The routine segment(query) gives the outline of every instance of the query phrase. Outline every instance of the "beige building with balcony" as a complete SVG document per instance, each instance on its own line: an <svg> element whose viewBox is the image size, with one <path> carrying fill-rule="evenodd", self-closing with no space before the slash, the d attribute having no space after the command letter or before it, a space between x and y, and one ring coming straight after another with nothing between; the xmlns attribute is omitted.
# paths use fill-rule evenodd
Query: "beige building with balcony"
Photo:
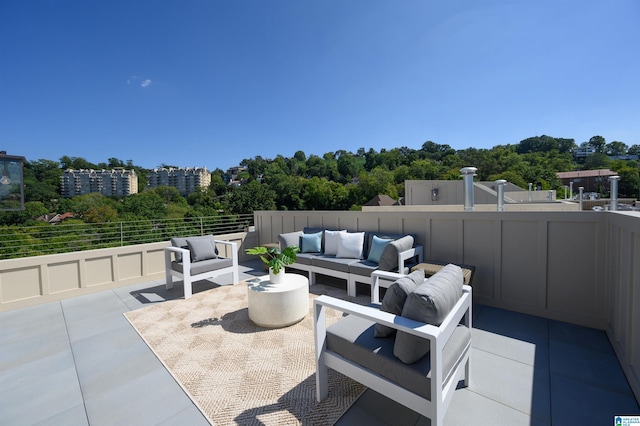
<svg viewBox="0 0 640 426"><path fill-rule="evenodd" d="M148 188L156 188L160 186L169 186L177 188L182 196L187 195L193 192L204 190L210 186L211 182L211 174L206 167L201 168L197 167L193 168L176 168L170 167L168 168L157 168L152 170L148 178Z"/></svg>
<svg viewBox="0 0 640 426"><path fill-rule="evenodd" d="M70 198L74 196L97 192L107 196L126 196L134 194L138 192L138 180L135 170L115 169L107 170L79 169L81 170L68 169L63 172L61 179L61 194L63 198Z"/></svg>

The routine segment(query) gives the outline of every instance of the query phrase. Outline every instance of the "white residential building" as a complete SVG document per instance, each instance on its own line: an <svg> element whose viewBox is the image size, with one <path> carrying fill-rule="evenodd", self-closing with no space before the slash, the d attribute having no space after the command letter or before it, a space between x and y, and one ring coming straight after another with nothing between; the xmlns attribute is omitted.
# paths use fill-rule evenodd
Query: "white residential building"
<svg viewBox="0 0 640 426"><path fill-rule="evenodd" d="M95 192L99 192L106 196L127 196L138 192L138 180L135 170L118 169L104 170L82 169L78 170L70 169L65 170L61 178L61 195L65 198L70 198L77 195L82 195Z"/></svg>

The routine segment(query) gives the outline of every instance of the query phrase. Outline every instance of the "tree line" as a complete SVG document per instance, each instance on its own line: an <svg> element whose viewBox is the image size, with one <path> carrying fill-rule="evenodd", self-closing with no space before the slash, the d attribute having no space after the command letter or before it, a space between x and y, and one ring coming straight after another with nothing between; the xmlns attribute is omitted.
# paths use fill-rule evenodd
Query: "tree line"
<svg viewBox="0 0 640 426"><path fill-rule="evenodd" d="M504 179L524 189L531 183L546 189L563 190L555 173L563 171L609 168L620 175L619 192L620 197L634 197L639 193L638 161L610 160L611 155L640 155L640 145L629 146L619 141L607 143L602 136L594 136L587 143L596 149L596 153L577 161L572 153L578 146L573 139L559 138L544 135L527 138L517 144L499 145L489 149L469 148L457 151L448 145L427 141L418 149L403 147L377 150L360 148L355 153L344 150L309 156L299 150L290 158L279 155L272 159L265 159L259 156L245 159L239 164L247 168L240 176L242 186L228 185L224 179L225 172L219 169L213 170L211 185L203 191L183 196L173 186L148 189L127 197L105 197L97 192L63 199L60 194L60 178L65 169L109 169L119 167L136 170L140 188L146 188L149 170L135 165L132 160L123 161L112 157L105 163L91 164L85 158L64 156L59 162L48 160L26 161L24 169L26 210L18 212L0 212L0 225L37 225L36 218L45 214L72 212L75 217L71 222L94 223L171 218L184 218L251 213L255 210L341 210L358 209L377 194L385 194L395 199L404 197L404 180L460 180L460 168L468 166L478 167L478 180L489 181Z"/></svg>

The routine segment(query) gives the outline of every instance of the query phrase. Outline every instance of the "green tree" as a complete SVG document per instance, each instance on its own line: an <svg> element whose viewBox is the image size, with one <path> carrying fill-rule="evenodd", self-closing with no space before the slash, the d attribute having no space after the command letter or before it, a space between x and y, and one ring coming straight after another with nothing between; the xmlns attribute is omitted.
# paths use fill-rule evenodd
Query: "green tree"
<svg viewBox="0 0 640 426"><path fill-rule="evenodd" d="M589 170L593 170L607 168L610 166L611 161L606 154L601 152L597 152L590 155L585 159L584 165L585 169Z"/></svg>
<svg viewBox="0 0 640 426"><path fill-rule="evenodd" d="M624 142L614 141L606 144L604 151L606 155L613 156L619 156L626 155L629 148Z"/></svg>
<svg viewBox="0 0 640 426"><path fill-rule="evenodd" d="M606 141L604 137L600 136L594 136L589 139L589 144L595 148L596 153L604 153L605 151Z"/></svg>
<svg viewBox="0 0 640 426"><path fill-rule="evenodd" d="M233 214L249 214L256 210L276 210L275 199L276 194L266 185L254 180L231 191L225 201L228 206L228 211Z"/></svg>

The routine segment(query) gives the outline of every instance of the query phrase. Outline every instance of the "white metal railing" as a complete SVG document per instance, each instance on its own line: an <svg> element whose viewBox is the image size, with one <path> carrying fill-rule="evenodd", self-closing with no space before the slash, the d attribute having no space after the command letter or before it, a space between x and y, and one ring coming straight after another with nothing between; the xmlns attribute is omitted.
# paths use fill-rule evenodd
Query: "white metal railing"
<svg viewBox="0 0 640 426"><path fill-rule="evenodd" d="M62 224L52 225L45 222L41 225L20 227L10 226L0 227L0 260L7 259L69 252L165 241L176 236L183 236L212 234L216 235L247 231L254 223L254 214L243 214L241 215L232 215L171 219L161 219L89 224Z"/></svg>

